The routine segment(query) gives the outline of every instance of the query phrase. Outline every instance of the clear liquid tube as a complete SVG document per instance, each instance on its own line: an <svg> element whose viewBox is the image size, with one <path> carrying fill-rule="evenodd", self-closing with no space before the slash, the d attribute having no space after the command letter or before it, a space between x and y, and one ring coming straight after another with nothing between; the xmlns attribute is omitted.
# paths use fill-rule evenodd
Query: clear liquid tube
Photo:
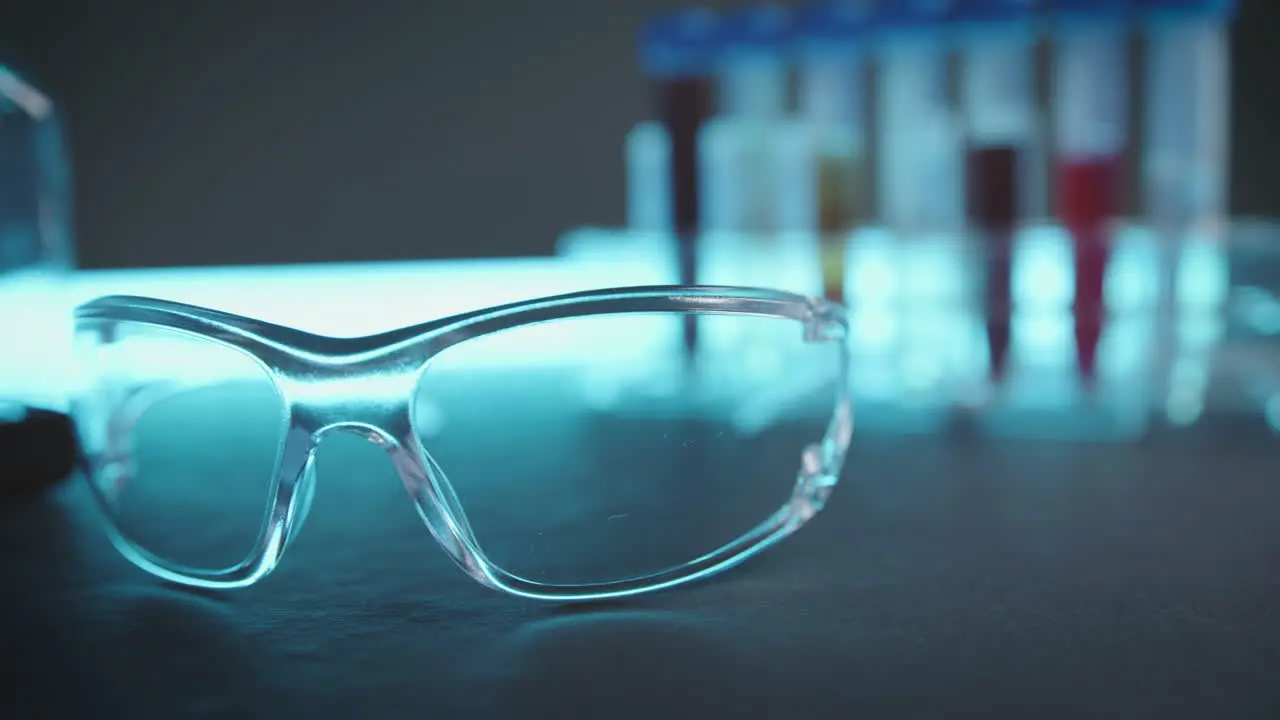
<svg viewBox="0 0 1280 720"><path fill-rule="evenodd" d="M1226 176L1228 161L1229 58L1225 12L1211 10L1224 3L1203 1L1192 3L1147 3L1153 11L1145 18L1146 54L1146 138L1143 167L1144 204L1149 221L1156 226L1175 226L1185 229L1216 230L1226 218ZM1201 12L1158 12L1163 5L1194 5L1206 8Z"/></svg>
<svg viewBox="0 0 1280 720"><path fill-rule="evenodd" d="M633 231L645 233L670 233L672 226L670 170L671 158L670 139L663 126L658 122L648 121L637 124L628 134L625 143L625 160L627 179L627 228Z"/></svg>
<svg viewBox="0 0 1280 720"><path fill-rule="evenodd" d="M920 0L885 0L876 9L875 86L875 198L878 221L887 232L884 250L890 288L884 307L893 328L884 350L895 365L891 375L903 393L932 395L950 404L951 349L938 347L936 329L940 323L950 327L956 318L940 297L961 273L954 240L963 229L963 175L959 128L949 91L950 30L946 22L952 3ZM863 256L867 249L858 247L857 255Z"/></svg>
<svg viewBox="0 0 1280 720"><path fill-rule="evenodd" d="M770 237L782 229L780 196L785 190L778 181L776 146L788 105L789 63L784 51L794 25L790 9L775 5L761 5L741 10L726 17L723 44L718 65L720 118L708 143L716 146L709 160L724 169L717 175L721 180L711 192L717 193L718 225L723 229L760 237Z"/></svg>
<svg viewBox="0 0 1280 720"><path fill-rule="evenodd" d="M958 221L961 194L957 138L946 90L946 56L944 46L927 37L886 42L880 53L880 74L877 97L879 124L878 142L880 153L877 176L880 210L883 222L898 237L909 237L923 232L941 229L953 230Z"/></svg>
<svg viewBox="0 0 1280 720"><path fill-rule="evenodd" d="M1181 389L1174 387L1173 368L1178 357L1179 272L1188 241L1224 241L1229 221L1227 204L1228 134L1230 96L1227 28L1236 3L1219 0L1145 0L1139 3L1141 25L1145 41L1145 143L1143 148L1142 181L1144 215L1154 235L1158 261L1155 358L1156 386L1173 398Z"/></svg>

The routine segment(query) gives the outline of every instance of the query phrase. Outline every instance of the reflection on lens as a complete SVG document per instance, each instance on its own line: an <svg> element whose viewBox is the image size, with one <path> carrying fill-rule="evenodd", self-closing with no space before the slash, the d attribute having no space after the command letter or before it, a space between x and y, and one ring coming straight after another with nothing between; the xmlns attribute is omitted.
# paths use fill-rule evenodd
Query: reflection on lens
<svg viewBox="0 0 1280 720"><path fill-rule="evenodd" d="M625 314L553 321L474 338L443 352L427 366L415 403L433 423L419 438L453 485L486 559L523 580L554 586L622 581L678 568L735 541L772 517L792 495L804 446L822 439L835 405L839 350L834 342L806 342L802 324L794 320L724 315L699 315L699 347L690 357L683 348L682 316L673 314Z"/></svg>
<svg viewBox="0 0 1280 720"><path fill-rule="evenodd" d="M252 357L227 345L177 331L142 324L114 323L80 328L77 340L92 366L92 386L75 411L85 447L93 466L92 480L108 516L126 539L167 566L202 571L232 569L250 556L263 525L271 483L285 425L282 399L268 374Z"/></svg>

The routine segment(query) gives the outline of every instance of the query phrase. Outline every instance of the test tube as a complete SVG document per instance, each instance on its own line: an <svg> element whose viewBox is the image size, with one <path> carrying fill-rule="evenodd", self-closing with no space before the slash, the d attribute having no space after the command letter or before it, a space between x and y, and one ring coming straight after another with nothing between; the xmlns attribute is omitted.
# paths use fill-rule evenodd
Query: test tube
<svg viewBox="0 0 1280 720"><path fill-rule="evenodd" d="M726 16L723 24L721 53L718 64L720 112L725 122L720 129L732 134L732 152L740 153L732 180L738 192L731 193L727 210L727 228L759 236L768 236L780 230L779 194L785 190L777 181L775 148L780 126L787 111L789 68L785 51L792 32L792 14L785 6L766 4L741 9Z"/></svg>
<svg viewBox="0 0 1280 720"><path fill-rule="evenodd" d="M1219 240L1227 226L1226 187L1229 94L1227 25L1235 10L1235 0L1141 0L1137 2L1146 42L1146 104L1142 175L1144 214L1157 239L1157 334L1155 351L1157 383L1173 399L1188 390L1175 380L1173 368L1180 353L1178 338L1178 276L1186 243L1192 234Z"/></svg>
<svg viewBox="0 0 1280 720"><path fill-rule="evenodd" d="M823 295L828 300L845 303L846 250L850 232L869 215L868 196L867 127L864 103L866 88L865 47L874 28L871 4L865 0L836 1L807 6L801 13L799 25L800 106L811 133L817 191L817 215Z"/></svg>
<svg viewBox="0 0 1280 720"><path fill-rule="evenodd" d="M655 233L670 232L672 227L671 214L670 160L671 152L669 137L661 123L654 121L638 123L628 134L625 143L625 162L627 177L627 227L633 231Z"/></svg>
<svg viewBox="0 0 1280 720"><path fill-rule="evenodd" d="M1225 216L1229 93L1227 25L1235 9L1235 0L1137 0L1146 37L1146 119L1143 176L1145 213L1153 226L1184 231L1194 226L1207 227L1220 226Z"/></svg>
<svg viewBox="0 0 1280 720"><path fill-rule="evenodd" d="M1055 0L1053 10L1054 38L1053 93L1058 216L1071 238L1074 252L1075 288L1073 310L1077 364L1082 380L1090 386L1095 381L1097 352L1105 321L1104 282L1110 254L1113 223L1119 211L1125 153L1127 146L1127 41L1130 0Z"/></svg>
<svg viewBox="0 0 1280 720"><path fill-rule="evenodd" d="M1035 40L1034 0L959 0L954 17L961 51L960 95L967 133L966 166L966 212L969 225L982 247L979 253L985 260L985 314L991 379L998 383L1005 374L1011 339L1013 246L1017 228L1026 211L1026 191L1032 184L1028 173L1036 148L1038 124L1035 117L1033 45Z"/></svg>
<svg viewBox="0 0 1280 720"><path fill-rule="evenodd" d="M876 15L879 36L877 101L879 158L877 164L878 201L884 224L899 237L929 230L954 230L960 223L961 193L957 136L948 96L947 45L942 26L953 4L947 0L882 0Z"/></svg>
<svg viewBox="0 0 1280 720"><path fill-rule="evenodd" d="M657 17L645 27L641 40L640 61L643 72L651 79L660 122L667 133L670 161L666 165L670 174L671 221L678 247L679 283L690 285L698 282L696 241L700 230L700 180L698 142L702 127L712 115L714 104L713 66L715 45L720 24L719 17L709 9L691 8ZM691 314L684 322L684 342L687 355L691 357L697 345L697 323Z"/></svg>

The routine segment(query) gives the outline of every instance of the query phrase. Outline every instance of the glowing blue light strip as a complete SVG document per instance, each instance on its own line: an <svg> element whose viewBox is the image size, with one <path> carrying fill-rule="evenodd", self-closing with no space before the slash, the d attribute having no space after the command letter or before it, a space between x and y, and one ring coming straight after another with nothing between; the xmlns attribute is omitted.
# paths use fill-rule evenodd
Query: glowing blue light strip
<svg viewBox="0 0 1280 720"><path fill-rule="evenodd" d="M903 299L928 307L952 306L954 302L972 300L965 296L981 269L954 235L940 234L901 241L881 228L867 228L851 234L847 258L846 285L850 305L859 308L892 304ZM821 275L815 240L799 232L761 239L726 233L710 233L701 244L702 282L710 284L758 285L811 295L821 293ZM1019 309L1054 310L1070 308L1074 285L1071 239L1059 225L1040 225L1022 229L1014 258L1014 303ZM665 283L676 281L675 241L660 233L589 229L565 235L558 248L567 260L613 258L610 273L634 273L642 266ZM1124 225L1117 232L1105 290L1113 310L1121 313L1148 309L1155 305L1159 274L1155 270L1162 241L1146 228ZM1179 303L1185 307L1213 307L1225 300L1228 285L1225 247L1209 238L1188 237L1179 266Z"/></svg>
<svg viewBox="0 0 1280 720"><path fill-rule="evenodd" d="M341 336L357 336L410 325L431 318L545 295L597 288L604 261L526 258L520 259L208 268L80 272L69 287L66 299L71 306L97 296L112 294L143 295L220 309L323 334ZM646 267L608 265L608 276L625 284L647 284L653 275Z"/></svg>
<svg viewBox="0 0 1280 720"><path fill-rule="evenodd" d="M41 278L7 279L0 285L0 308L22 308L22 312L0 312L0 336L10 338L0 374L0 397L27 399L58 408L68 389L83 382L70 367L70 314L74 305L104 294L145 295L206 306L329 335L356 336L417 323L425 319L528 298L600 287L675 283L675 244L660 234L588 229L566 235L557 258L98 271L76 273L71 282L58 287ZM871 230L859 232L851 242L847 274L854 314L854 350L868 357L908 353L907 384L926 384L929 376L982 366L983 346L977 318L959 318L943 329L938 318L964 306L968 272L961 245L943 236L904 244L884 233ZM1059 228L1028 229L1015 264L1015 304L1032 312L1023 318L1015 352L1029 362L1062 356L1062 330L1035 318L1051 318L1068 306L1072 282L1069 243ZM820 290L818 257L810 238L795 234L770 245L745 244L730 236L709 238L704 247L705 283L760 285L814 295ZM626 338L565 336L573 328L548 326L533 347L521 337L520 347L492 355L494 363L564 362L566 346L593 358L625 347L630 358L669 350L676 341L670 325L655 325L653 336L637 337L628 325ZM1131 228L1120 233L1108 282L1113 307L1122 311L1150 308L1157 289L1152 264L1158 242L1148 233ZM1181 304L1211 308L1224 299L1228 286L1223 248L1208 242L1191 242L1181 264ZM854 380L866 393L894 392L869 362ZM918 340L945 332L956 352L946 359L910 349L938 345ZM709 348L731 345L737 338L705 336ZM917 308L904 316L896 300L911 297ZM1132 357L1131 347L1119 355Z"/></svg>
<svg viewBox="0 0 1280 720"><path fill-rule="evenodd" d="M122 270L77 272L66 283L43 277L7 278L0 285L0 308L23 308L23 312L0 312L0 335L21 341L7 344L0 381L0 395L53 407L64 407L66 396L85 381L74 368L70 318L76 305L102 295L123 294L146 296L210 307L322 334L338 336L358 336L418 323L424 320L513 301L601 287L603 283L641 285L665 282L653 268L640 264L621 264L600 259L525 258L519 259ZM549 326L538 344L507 356L506 362L538 362L554 355L564 357L563 347L574 338L557 337L555 326ZM573 346L578 350L609 352L620 345L609 338L593 338L590 347L579 341ZM659 339L627 336L628 347L633 350Z"/></svg>

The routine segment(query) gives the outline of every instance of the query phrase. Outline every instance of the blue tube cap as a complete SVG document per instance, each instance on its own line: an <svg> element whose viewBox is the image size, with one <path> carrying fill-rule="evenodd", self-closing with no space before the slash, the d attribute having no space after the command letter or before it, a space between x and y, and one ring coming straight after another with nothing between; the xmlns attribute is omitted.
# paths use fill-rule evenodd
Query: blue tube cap
<svg viewBox="0 0 1280 720"><path fill-rule="evenodd" d="M642 72L652 77L690 77L708 74L712 71L721 38L723 23L719 15L705 8L689 8L655 17L642 29L640 40L640 64Z"/></svg>
<svg viewBox="0 0 1280 720"><path fill-rule="evenodd" d="M1133 0L1051 0L1052 13L1059 18L1083 19L1118 19L1127 16L1133 5Z"/></svg>
<svg viewBox="0 0 1280 720"><path fill-rule="evenodd" d="M1137 9L1147 14L1204 16L1217 17L1233 17L1238 9L1238 0L1136 0Z"/></svg>
<svg viewBox="0 0 1280 720"><path fill-rule="evenodd" d="M799 10L796 20L796 31L798 42L803 49L824 50L838 50L852 47L855 43L867 37L876 27L875 7L871 0L830 0L826 2L810 3Z"/></svg>
<svg viewBox="0 0 1280 720"><path fill-rule="evenodd" d="M957 3L953 0L881 0L879 10L876 14L876 21L884 29L890 31L905 30L909 31L929 29L949 19Z"/></svg>
<svg viewBox="0 0 1280 720"><path fill-rule="evenodd" d="M963 23L1014 22L1029 20L1034 18L1040 4L1039 0L956 0L950 18Z"/></svg>
<svg viewBox="0 0 1280 720"><path fill-rule="evenodd" d="M740 54L765 54L776 53L790 44L795 28L795 18L793 12L786 6L774 4L764 4L739 10L725 17L721 33L723 48L727 53Z"/></svg>

